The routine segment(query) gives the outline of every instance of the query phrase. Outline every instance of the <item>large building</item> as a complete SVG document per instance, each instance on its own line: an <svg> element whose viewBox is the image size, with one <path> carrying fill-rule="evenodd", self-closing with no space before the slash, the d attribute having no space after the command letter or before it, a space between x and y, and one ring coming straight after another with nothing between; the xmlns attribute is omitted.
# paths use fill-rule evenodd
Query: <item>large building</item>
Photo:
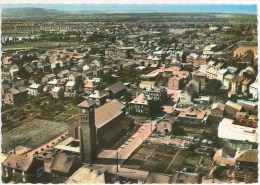
<svg viewBox="0 0 260 185"><path fill-rule="evenodd" d="M108 148L113 145L122 137L126 134L129 129L131 129L134 124L134 120L131 118L126 116L125 111L125 105L124 105L115 99L111 101L96 109L95 108L95 102L88 101L86 100L80 103L78 106L80 110L80 120L75 122L70 125L69 134L70 138L74 138L74 141L71 142L79 141L79 150L75 151L80 153L81 158L83 162L89 163L93 163L96 157L98 152L104 148ZM71 152L75 149L70 148ZM65 149L67 147L62 147ZM69 143L66 144L69 145Z"/></svg>
<svg viewBox="0 0 260 185"><path fill-rule="evenodd" d="M220 122L218 129L218 137L225 139L237 140L241 141L258 142L258 133L257 128L254 128L241 125L234 124L235 122L234 120L225 118Z"/></svg>

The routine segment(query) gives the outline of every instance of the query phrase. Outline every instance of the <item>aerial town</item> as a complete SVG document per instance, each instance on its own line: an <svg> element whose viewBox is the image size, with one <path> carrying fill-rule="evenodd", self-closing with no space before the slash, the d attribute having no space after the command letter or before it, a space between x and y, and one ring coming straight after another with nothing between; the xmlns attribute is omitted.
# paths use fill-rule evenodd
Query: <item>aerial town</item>
<svg viewBox="0 0 260 185"><path fill-rule="evenodd" d="M101 184L112 183L129 184L133 183L154 184L253 183L258 182L258 65L257 14L205 13L107 13L99 11L85 12L71 12L42 8L4 8L2 14L1 96L2 100L1 114L2 128L1 178L3 183L59 183L70 184L84 183Z"/></svg>

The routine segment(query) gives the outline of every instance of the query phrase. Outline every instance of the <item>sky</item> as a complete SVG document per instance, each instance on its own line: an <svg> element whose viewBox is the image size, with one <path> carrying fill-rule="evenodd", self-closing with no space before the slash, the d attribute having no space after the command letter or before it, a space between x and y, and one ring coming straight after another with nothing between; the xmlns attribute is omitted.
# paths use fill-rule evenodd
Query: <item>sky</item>
<svg viewBox="0 0 260 185"><path fill-rule="evenodd" d="M240 13L253 14L257 14L257 9L256 5L196 5L159 5L49 5L42 5L22 4L18 5L18 4L14 5L6 4L2 6L5 8L10 8L31 7L42 8L62 10L76 11L79 10L96 10L101 11L107 13L137 13L160 12L165 12L169 13L174 12L180 13L178 12L201 12L206 13L210 12L212 13L216 12L227 13Z"/></svg>

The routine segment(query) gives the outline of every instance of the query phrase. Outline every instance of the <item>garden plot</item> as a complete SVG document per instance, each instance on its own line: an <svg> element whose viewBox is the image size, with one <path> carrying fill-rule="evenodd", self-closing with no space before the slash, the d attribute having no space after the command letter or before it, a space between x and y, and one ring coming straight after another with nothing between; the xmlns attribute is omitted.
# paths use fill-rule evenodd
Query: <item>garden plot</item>
<svg viewBox="0 0 260 185"><path fill-rule="evenodd" d="M34 119L34 120L23 124L7 132L3 133L2 134L2 149L5 153L12 149L13 145L12 144L14 140L16 146L20 145L32 148L35 148L58 136L64 132L68 129L68 125L65 123L46 120Z"/></svg>

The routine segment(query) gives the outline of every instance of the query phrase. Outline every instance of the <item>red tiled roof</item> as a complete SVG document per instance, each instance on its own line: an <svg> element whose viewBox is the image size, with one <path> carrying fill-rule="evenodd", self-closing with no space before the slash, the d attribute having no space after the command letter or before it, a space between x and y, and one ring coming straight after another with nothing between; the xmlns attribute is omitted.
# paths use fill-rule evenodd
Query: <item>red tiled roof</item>
<svg viewBox="0 0 260 185"><path fill-rule="evenodd" d="M28 157L16 154L10 154L4 162L3 165L10 168L19 170L26 171L28 170L33 161L33 158L32 157Z"/></svg>
<svg viewBox="0 0 260 185"><path fill-rule="evenodd" d="M101 127L107 123L111 120L123 113L122 109L125 108L125 105L124 105L120 102L117 100L115 99L111 101L96 109L95 112L95 123L96 127L100 128Z"/></svg>

